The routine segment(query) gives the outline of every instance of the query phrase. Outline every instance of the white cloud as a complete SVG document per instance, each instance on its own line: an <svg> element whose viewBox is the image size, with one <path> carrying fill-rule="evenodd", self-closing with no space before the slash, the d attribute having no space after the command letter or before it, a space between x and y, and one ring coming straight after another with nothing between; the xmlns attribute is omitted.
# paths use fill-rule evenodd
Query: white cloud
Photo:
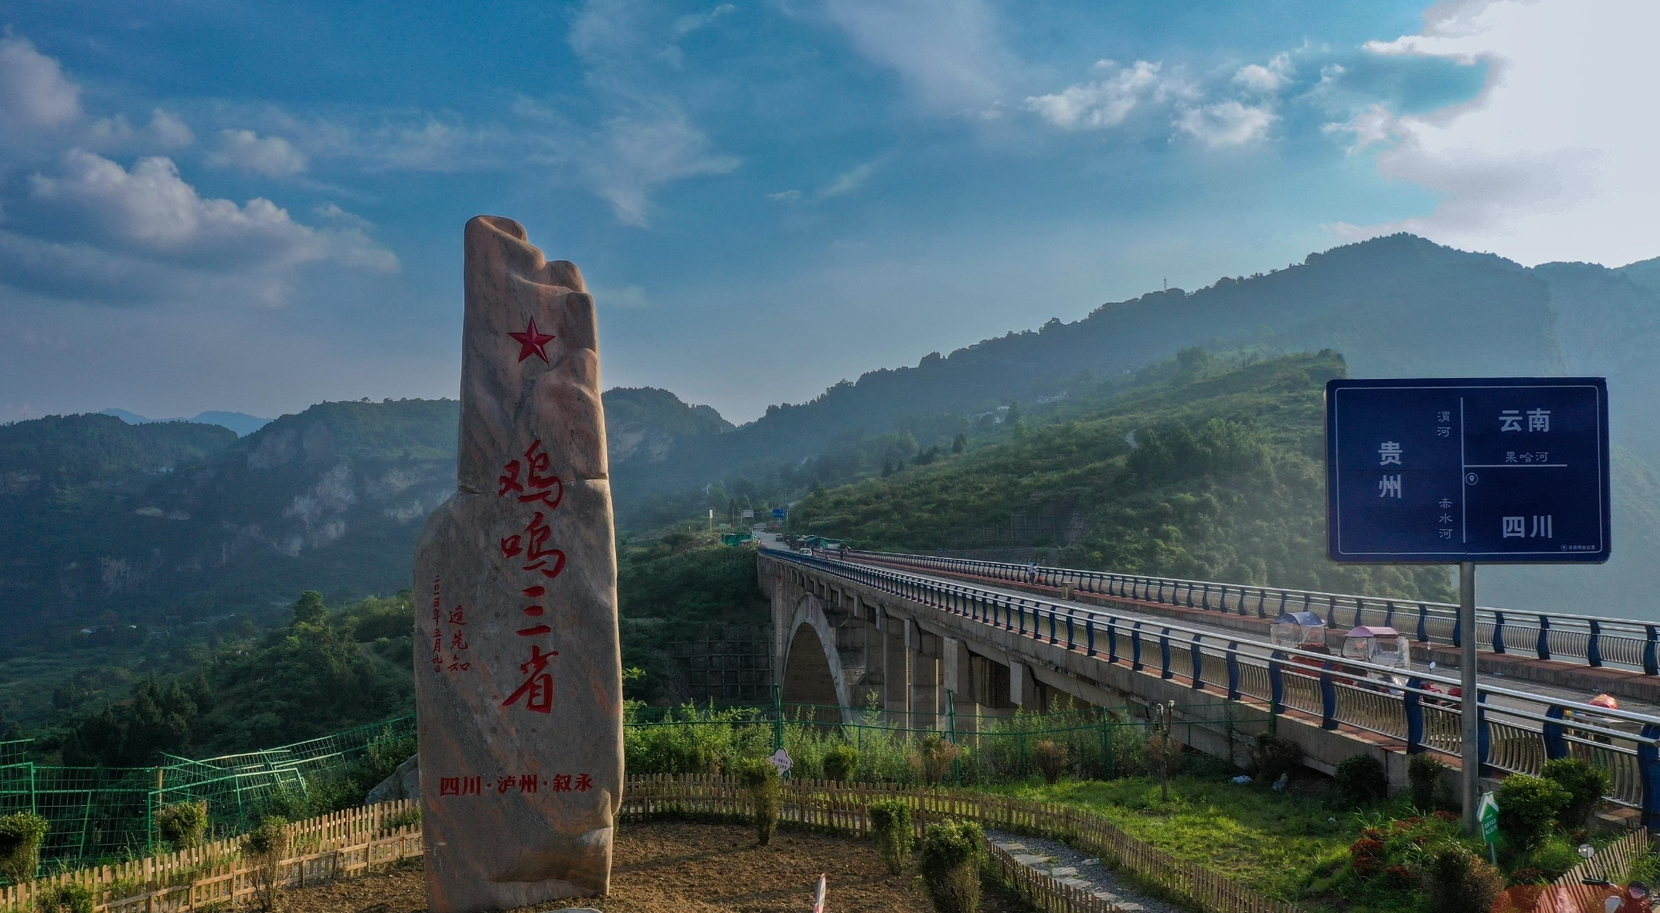
<svg viewBox="0 0 1660 913"><path fill-rule="evenodd" d="M1292 70L1289 54L1281 53L1275 57L1266 65L1252 64L1242 67L1233 78L1233 82L1240 85L1253 92L1264 94L1273 94L1290 83Z"/></svg>
<svg viewBox="0 0 1660 913"><path fill-rule="evenodd" d="M1354 141L1346 150L1353 155L1375 145L1388 143L1396 137L1398 120L1385 105L1374 103L1346 123L1328 123L1322 127L1322 131L1328 134L1348 133L1354 137Z"/></svg>
<svg viewBox="0 0 1660 913"><path fill-rule="evenodd" d="M977 113L999 100L1009 55L998 39L1000 28L987 0L824 0L823 13L829 21L847 35L856 51L874 63L897 73L915 98L926 107L951 113Z"/></svg>
<svg viewBox="0 0 1660 913"><path fill-rule="evenodd" d="M1145 98L1152 97L1160 101L1178 83L1160 77L1161 64L1141 60L1119 71L1109 79L1075 84L1059 93L1026 98L1024 106L1057 127L1096 129L1119 125ZM1099 61L1096 69L1105 69L1113 66L1112 61Z"/></svg>
<svg viewBox="0 0 1660 913"><path fill-rule="evenodd" d="M274 136L261 137L250 129L226 129L221 131L219 148L207 157L206 161L210 166L235 169L248 174L256 174L273 178L284 177L303 172L309 167L306 156L283 138Z"/></svg>
<svg viewBox="0 0 1660 913"><path fill-rule="evenodd" d="M671 35L674 40L678 40L693 32L709 25L722 16L731 14L736 11L736 6L731 3L721 3L705 13L684 15L676 19L671 29Z"/></svg>
<svg viewBox="0 0 1660 913"><path fill-rule="evenodd" d="M1356 136L1355 151L1382 145L1375 162L1381 176L1431 189L1440 201L1428 215L1378 225L1339 227L1351 236L1408 230L1466 249L1491 250L1525 263L1568 258L1614 264L1660 255L1653 213L1660 210L1660 177L1653 168L1654 149L1660 146L1660 127L1637 103L1660 78L1660 62L1652 52L1651 37L1660 27L1660 6L1641 0L1614 0L1593 4L1561 0L1443 3L1426 15L1424 33L1366 46L1371 53L1439 58L1462 64L1487 63L1488 81L1476 101L1421 115L1397 116L1366 112L1344 128Z"/></svg>
<svg viewBox="0 0 1660 913"><path fill-rule="evenodd" d="M79 97L80 89L64 75L57 60L39 53L31 42L21 37L9 36L0 39L0 138L9 138L15 143L58 131L79 121L83 115Z"/></svg>
<svg viewBox="0 0 1660 913"><path fill-rule="evenodd" d="M791 203L799 201L803 195L801 191L793 189L774 193L770 193L765 195L768 200L785 203Z"/></svg>
<svg viewBox="0 0 1660 913"><path fill-rule="evenodd" d="M820 199L841 196L858 190L873 176L886 160L885 156L861 164L839 175L816 194Z"/></svg>
<svg viewBox="0 0 1660 913"><path fill-rule="evenodd" d="M678 110L653 111L641 116L615 118L605 124L598 144L582 153L583 169L589 175L596 193L610 203L619 221L644 228L650 224L650 194L663 185L688 177L727 174L739 167L739 158L712 153L707 137Z"/></svg>
<svg viewBox="0 0 1660 913"><path fill-rule="evenodd" d="M52 295L131 303L165 296L189 296L209 289L271 304L283 302L297 268L315 264L376 271L396 270L397 259L354 225L320 230L294 221L285 210L262 198L240 205L225 199L204 198L182 180L174 163L166 157L140 157L130 170L97 154L72 149L57 176L33 175L29 178L31 211L23 224L41 226L31 234L10 231L0 236L0 273L10 283Z"/></svg>
<svg viewBox="0 0 1660 913"><path fill-rule="evenodd" d="M1246 105L1236 100L1229 100L1207 105L1180 108L1172 124L1178 131L1192 136L1213 148L1244 145L1263 140L1279 117L1269 107Z"/></svg>

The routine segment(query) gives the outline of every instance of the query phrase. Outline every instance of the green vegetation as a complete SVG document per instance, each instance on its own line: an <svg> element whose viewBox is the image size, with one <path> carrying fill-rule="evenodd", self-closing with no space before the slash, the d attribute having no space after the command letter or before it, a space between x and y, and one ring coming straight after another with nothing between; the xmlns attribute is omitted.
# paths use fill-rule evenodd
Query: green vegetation
<svg viewBox="0 0 1660 913"><path fill-rule="evenodd" d="M12 884L22 884L34 879L39 864L41 843L49 827L47 819L33 812L16 812L0 816L0 873Z"/></svg>
<svg viewBox="0 0 1660 913"><path fill-rule="evenodd" d="M1441 759L1427 751L1410 756L1408 763L1409 792L1412 804L1419 810L1426 813L1434 811L1439 805L1443 797L1442 777L1449 768Z"/></svg>
<svg viewBox="0 0 1660 913"><path fill-rule="evenodd" d="M83 884L71 882L45 891L37 898L37 910L41 913L94 913L96 896L91 888Z"/></svg>
<svg viewBox="0 0 1660 913"><path fill-rule="evenodd" d="M161 838L174 850L184 850L200 845L205 834L208 823L208 807L206 801L192 801L166 805L157 810L155 817L156 828Z"/></svg>
<svg viewBox="0 0 1660 913"><path fill-rule="evenodd" d="M794 507L790 531L846 539L861 547L918 550L972 543L971 532L1004 524L1012 513L1061 518L1062 533L1047 541L1047 559L1053 563L1183 577L1418 597L1450 598L1444 571L1435 568L1334 566L1324 559L1323 383L1346 372L1341 358L1334 353L1227 362L1195 350L1151 373L1156 380L1102 399L1074 399L1053 409L1044 424L1018 425L957 455L838 488L815 490Z"/></svg>
<svg viewBox="0 0 1660 913"><path fill-rule="evenodd" d="M626 541L619 546L619 605L624 666L644 673L624 684L628 698L659 705L675 702L678 671L669 650L671 643L698 640L706 631L727 626L753 630L768 625L770 607L758 584L754 550L723 546L709 534L674 530L653 541L634 543Z"/></svg>
<svg viewBox="0 0 1660 913"><path fill-rule="evenodd" d="M1557 816L1567 808L1571 798L1568 792L1552 781L1519 774L1508 775L1494 795L1499 805L1498 823L1505 847L1515 853L1527 853L1537 848L1548 835Z"/></svg>
<svg viewBox="0 0 1660 913"><path fill-rule="evenodd" d="M307 592L295 605L293 620L287 626L244 639L227 639L215 649L200 649L187 670L168 681L148 677L135 683L130 699L111 703L85 714L40 740L38 749L48 755L55 751L71 766L139 767L153 765L162 754L203 757L304 740L412 711L413 688L411 660L413 618L408 592L386 599L370 597L331 613L317 593Z"/></svg>
<svg viewBox="0 0 1660 913"><path fill-rule="evenodd" d="M1561 826L1568 829L1583 828L1592 814L1603 802L1603 797L1609 794L1613 786L1609 773L1580 758L1560 758L1545 762L1541 775L1564 790L1569 798L1558 817Z"/></svg>
<svg viewBox="0 0 1660 913"><path fill-rule="evenodd" d="M884 864L892 874L901 874L909 863L914 837L910 805L901 799L875 801L868 806L871 831Z"/></svg>
<svg viewBox="0 0 1660 913"><path fill-rule="evenodd" d="M1388 789L1387 774L1382 763L1370 755L1355 755L1340 762L1335 771L1336 789L1343 800L1353 806L1364 807L1386 798Z"/></svg>
<svg viewBox="0 0 1660 913"><path fill-rule="evenodd" d="M926 829L918 862L918 867L928 894L937 913L974 913L979 910L981 870L985 861L984 833L978 824L970 821L946 821L929 824Z"/></svg>
<svg viewBox="0 0 1660 913"><path fill-rule="evenodd" d="M739 777L749 792L753 805L753 821L756 831L758 844L762 846L768 845L777 827L781 797L781 783L779 771L769 760L758 758L746 759L740 770Z"/></svg>

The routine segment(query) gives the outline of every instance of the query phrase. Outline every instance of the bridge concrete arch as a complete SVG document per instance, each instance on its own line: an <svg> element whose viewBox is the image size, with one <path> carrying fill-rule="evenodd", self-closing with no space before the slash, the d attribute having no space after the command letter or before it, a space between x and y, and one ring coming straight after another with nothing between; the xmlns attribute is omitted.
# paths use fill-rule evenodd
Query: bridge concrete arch
<svg viewBox="0 0 1660 913"><path fill-rule="evenodd" d="M822 600L812 593L805 593L797 600L785 630L781 699L786 703L821 705L814 715L821 722L856 722L840 716L851 708L851 684L837 648L837 639ZM831 707L845 708L838 712Z"/></svg>

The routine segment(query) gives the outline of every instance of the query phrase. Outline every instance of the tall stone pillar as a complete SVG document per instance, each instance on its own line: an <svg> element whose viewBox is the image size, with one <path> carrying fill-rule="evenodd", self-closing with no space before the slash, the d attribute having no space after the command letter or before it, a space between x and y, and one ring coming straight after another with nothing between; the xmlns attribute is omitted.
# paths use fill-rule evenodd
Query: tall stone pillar
<svg viewBox="0 0 1660 913"><path fill-rule="evenodd" d="M943 725L941 698L940 638L924 631L913 621L907 625L911 654L911 727L919 729L941 729Z"/></svg>
<svg viewBox="0 0 1660 913"><path fill-rule="evenodd" d="M415 673L428 908L435 913L497 911L561 898L603 895L608 889L614 820L622 790L621 675L616 600L616 568L594 306L578 269L566 261L547 262L512 220L480 215L465 228L465 300L457 492L431 515L418 542L414 563L417 600Z"/></svg>
<svg viewBox="0 0 1660 913"><path fill-rule="evenodd" d="M908 630L910 623L905 619L885 612L880 615L883 630L884 658L884 708L890 726L909 726L910 696L910 653L908 647Z"/></svg>

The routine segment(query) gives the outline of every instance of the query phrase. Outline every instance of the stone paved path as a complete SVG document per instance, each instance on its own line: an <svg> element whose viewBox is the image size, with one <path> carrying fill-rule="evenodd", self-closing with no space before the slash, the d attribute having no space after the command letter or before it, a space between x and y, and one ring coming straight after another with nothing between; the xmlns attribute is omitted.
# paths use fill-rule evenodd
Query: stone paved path
<svg viewBox="0 0 1660 913"><path fill-rule="evenodd" d="M1121 878L1113 869L1059 841L987 830L988 838L1022 864L1064 882L1093 892L1096 896L1116 905L1126 913L1184 913L1181 909L1167 902L1146 896L1131 886L1127 879Z"/></svg>

